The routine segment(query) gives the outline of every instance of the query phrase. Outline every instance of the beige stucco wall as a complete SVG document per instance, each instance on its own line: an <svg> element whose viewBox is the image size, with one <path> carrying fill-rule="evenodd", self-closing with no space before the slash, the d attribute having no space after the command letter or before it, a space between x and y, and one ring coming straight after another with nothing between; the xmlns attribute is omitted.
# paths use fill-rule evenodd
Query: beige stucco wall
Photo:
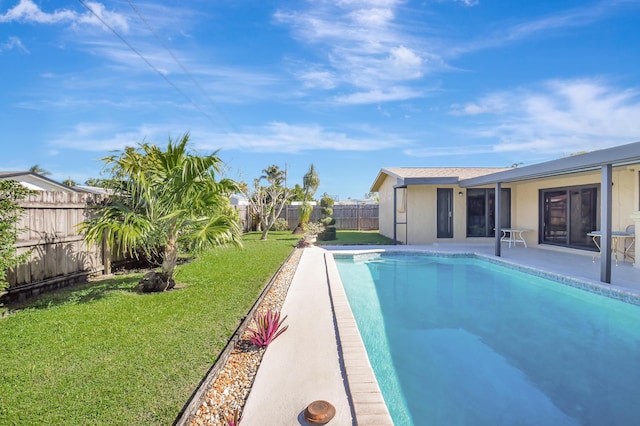
<svg viewBox="0 0 640 426"><path fill-rule="evenodd" d="M397 225L397 240L404 244L429 244L437 242L492 242L493 238L466 238L466 189L455 185L421 185L407 187L406 205L407 225ZM539 210L539 190L544 189L591 184L601 184L601 171L588 172L503 185L502 187L511 189L511 227L531 230L523 235L529 246L538 246ZM639 210L640 197L639 178L640 165L613 168L612 213L612 230L622 230L632 223L631 214ZM437 223L436 213L437 199L437 188L453 188L454 198L454 238L436 239ZM380 202L380 233L393 239L393 186L397 183L395 178L387 177L379 188ZM397 222L404 222L406 215L400 210L397 214ZM398 190L398 206L402 203L402 190ZM463 196L459 197L458 192L463 192Z"/></svg>
<svg viewBox="0 0 640 426"><path fill-rule="evenodd" d="M466 189L462 188L457 185L418 185L397 190L397 225L396 237L399 243L412 245L429 244L440 241L445 242L481 242L492 241L492 238L466 238ZM454 218L453 223L454 229L453 238L437 238L437 188L453 188L453 210ZM396 183L396 179L387 176L379 189L379 221L380 233L393 239L393 187ZM406 190L406 197L403 204L403 194ZM458 192L462 192L463 196L458 196ZM401 223L407 221L407 226Z"/></svg>
<svg viewBox="0 0 640 426"><path fill-rule="evenodd" d="M464 242L469 240L478 241L490 241L490 239L482 238L467 239L466 234L466 190L456 185L422 185L409 187L407 201L408 225L407 234L408 244L429 244L440 241L445 242ZM437 238L437 188L451 188L453 191L453 238ZM463 196L458 196L458 192L462 192Z"/></svg>
<svg viewBox="0 0 640 426"><path fill-rule="evenodd" d="M531 231L524 234L525 239L530 246L538 246L539 224L539 190L561 187L576 186L601 183L601 171L595 171L557 177L541 179L515 184L512 190L512 227L530 229ZM612 179L614 184L612 190L612 227L613 231L624 230L629 225L633 224L630 214L638 207L638 167L626 167L617 167L613 169ZM601 197L601 190L597 194Z"/></svg>
<svg viewBox="0 0 640 426"><path fill-rule="evenodd" d="M379 230L380 234L393 239L393 226L394 218L393 213L394 205L393 207L394 194L393 187L396 183L396 179L387 176L384 180L378 191L379 197Z"/></svg>

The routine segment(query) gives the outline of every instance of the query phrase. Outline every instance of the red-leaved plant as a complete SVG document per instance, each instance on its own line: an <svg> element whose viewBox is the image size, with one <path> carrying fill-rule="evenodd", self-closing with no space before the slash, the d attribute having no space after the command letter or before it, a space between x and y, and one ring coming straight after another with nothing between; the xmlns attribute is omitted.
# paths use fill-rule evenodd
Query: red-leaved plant
<svg viewBox="0 0 640 426"><path fill-rule="evenodd" d="M239 426L240 424L240 420L239 415L240 417L239 411L236 410L232 415L225 415L225 419L227 424L227 426Z"/></svg>
<svg viewBox="0 0 640 426"><path fill-rule="evenodd" d="M259 347L266 347L289 327L287 325L281 328L282 324L287 317L280 319L280 312L269 310L263 314L258 313L255 318L256 326L257 324L256 330L249 327L247 329L251 335L249 339L252 343Z"/></svg>

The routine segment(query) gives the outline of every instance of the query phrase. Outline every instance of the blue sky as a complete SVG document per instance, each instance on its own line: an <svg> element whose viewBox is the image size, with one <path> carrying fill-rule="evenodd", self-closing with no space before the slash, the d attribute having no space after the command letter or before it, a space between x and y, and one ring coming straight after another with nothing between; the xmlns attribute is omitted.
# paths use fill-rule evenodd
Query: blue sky
<svg viewBox="0 0 640 426"><path fill-rule="evenodd" d="M288 184L299 183L312 162L322 180L317 195L325 192L340 199L364 197L381 167L420 166L494 166L527 165L585 151L640 141L640 1L606 1L375 0L251 1L240 0L140 1L72 1L0 0L0 123L3 135L0 163L1 171L24 170L36 164L51 172L50 177L59 181L69 177L82 184L88 177L100 177L103 156L145 140L160 145L189 131L193 149L206 154L216 150L227 166L226 176L250 182L272 163L289 170Z"/></svg>

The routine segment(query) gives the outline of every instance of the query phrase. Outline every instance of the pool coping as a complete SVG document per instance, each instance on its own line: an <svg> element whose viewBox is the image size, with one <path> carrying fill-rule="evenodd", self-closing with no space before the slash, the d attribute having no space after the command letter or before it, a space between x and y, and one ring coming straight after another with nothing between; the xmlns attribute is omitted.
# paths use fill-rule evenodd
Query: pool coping
<svg viewBox="0 0 640 426"><path fill-rule="evenodd" d="M393 426L393 422L390 415L371 365L363 342L344 289L332 253L325 251L324 256L331 301L339 346L348 395L351 401L353 423L357 425L370 425Z"/></svg>
<svg viewBox="0 0 640 426"><path fill-rule="evenodd" d="M407 255L416 254L452 258L459 257L480 259L512 269L552 280L552 281L623 302L640 306L640 296L611 285L606 286L597 282L579 279L558 273L550 272L533 267L471 251L447 252L420 249L402 250L382 248L371 249L325 250L324 257L336 330L348 393L351 400L352 413L354 424L373 425L394 425L377 381L349 303L335 261L335 257L350 257L361 255L395 252Z"/></svg>

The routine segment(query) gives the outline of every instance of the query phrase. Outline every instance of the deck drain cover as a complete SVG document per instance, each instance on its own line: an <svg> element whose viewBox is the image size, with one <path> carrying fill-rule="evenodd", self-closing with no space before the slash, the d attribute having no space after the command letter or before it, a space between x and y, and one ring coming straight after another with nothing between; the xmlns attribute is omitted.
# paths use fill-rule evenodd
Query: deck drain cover
<svg viewBox="0 0 640 426"><path fill-rule="evenodd" d="M304 411L304 417L308 422L316 424L325 424L329 422L335 415L336 411L334 406L330 403L326 401L322 400L317 400L308 405Z"/></svg>

